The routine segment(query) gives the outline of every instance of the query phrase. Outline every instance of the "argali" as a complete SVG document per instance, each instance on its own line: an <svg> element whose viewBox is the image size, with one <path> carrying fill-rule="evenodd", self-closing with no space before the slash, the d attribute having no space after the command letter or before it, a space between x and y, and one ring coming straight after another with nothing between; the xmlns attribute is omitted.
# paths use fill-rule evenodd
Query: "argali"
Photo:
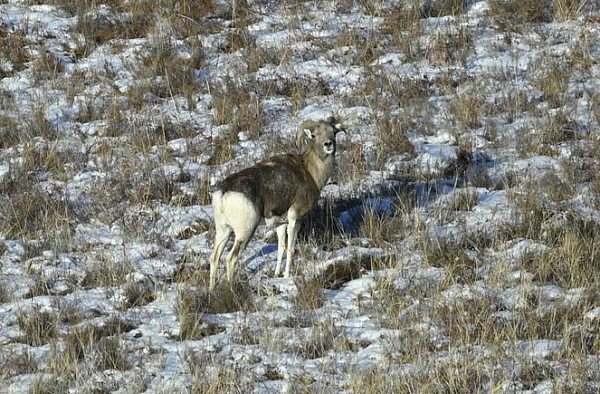
<svg viewBox="0 0 600 394"><path fill-rule="evenodd" d="M324 121L304 121L297 132L297 142L300 146L305 136L309 143L303 153L278 155L229 176L220 183L212 196L212 201L216 231L214 248L210 258L210 274L209 289L214 289L220 258L232 234L236 236L226 261L227 279L231 282L234 276L235 265L240 255L245 249L262 219L268 227L275 227L278 239L278 251L275 277L280 275L284 253L287 251L284 277L289 277L299 227L303 217L313 209L317 203L320 192L333 172L336 149L336 134L343 130L341 125L332 117Z"/></svg>

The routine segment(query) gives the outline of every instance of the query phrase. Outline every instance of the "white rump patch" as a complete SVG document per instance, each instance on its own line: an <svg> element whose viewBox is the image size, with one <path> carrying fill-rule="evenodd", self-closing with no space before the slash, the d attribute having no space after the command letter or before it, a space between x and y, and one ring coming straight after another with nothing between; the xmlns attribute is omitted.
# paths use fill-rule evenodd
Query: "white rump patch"
<svg viewBox="0 0 600 394"><path fill-rule="evenodd" d="M221 221L232 228L237 237L248 239L253 235L254 230L261 218L261 214L249 199L242 193L229 191L219 196L215 203L219 205L215 205L215 221Z"/></svg>

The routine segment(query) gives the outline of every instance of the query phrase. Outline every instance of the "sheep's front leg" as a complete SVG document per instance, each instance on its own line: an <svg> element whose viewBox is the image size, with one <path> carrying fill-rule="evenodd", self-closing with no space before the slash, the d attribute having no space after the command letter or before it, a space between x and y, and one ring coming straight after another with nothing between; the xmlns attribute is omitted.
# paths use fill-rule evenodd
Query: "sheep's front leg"
<svg viewBox="0 0 600 394"><path fill-rule="evenodd" d="M287 230L287 257L286 266L284 274L284 277L287 278L290 276L290 270L294 252L295 250L295 244L299 229L299 221L294 217L289 219Z"/></svg>
<svg viewBox="0 0 600 394"><path fill-rule="evenodd" d="M278 277L280 275L283 258L286 248L287 224L284 223L276 228L277 235L278 241L278 245L277 262L274 274L275 277Z"/></svg>

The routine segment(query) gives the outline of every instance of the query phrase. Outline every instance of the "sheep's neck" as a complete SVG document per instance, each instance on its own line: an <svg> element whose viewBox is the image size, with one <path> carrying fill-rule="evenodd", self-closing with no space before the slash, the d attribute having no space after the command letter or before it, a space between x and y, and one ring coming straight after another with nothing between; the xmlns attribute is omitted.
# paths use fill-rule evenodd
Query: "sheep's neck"
<svg viewBox="0 0 600 394"><path fill-rule="evenodd" d="M333 156L328 156L324 161L320 159L314 150L314 147L310 147L304 154L304 162L308 171L319 190L321 190L333 172L334 166Z"/></svg>

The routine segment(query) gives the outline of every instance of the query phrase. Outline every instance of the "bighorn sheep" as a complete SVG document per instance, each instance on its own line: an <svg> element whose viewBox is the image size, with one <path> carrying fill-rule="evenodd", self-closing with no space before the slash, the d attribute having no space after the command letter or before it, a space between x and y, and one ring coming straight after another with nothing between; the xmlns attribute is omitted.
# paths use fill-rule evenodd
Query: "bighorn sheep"
<svg viewBox="0 0 600 394"><path fill-rule="evenodd" d="M303 217L315 207L321 190L334 170L334 160L336 149L335 135L344 129L331 117L325 121L304 121L297 133L297 142L299 146L305 136L309 140L308 146L302 154L284 154L276 156L229 176L221 182L212 196L216 232L214 248L210 260L210 278L209 289L214 289L220 257L233 232L235 239L226 261L227 279L232 282L234 274L234 268L239 256L244 250L262 218L268 227L275 227L278 239L278 251L275 277L280 274L283 256L287 249L287 258L284 277L289 277L291 264L300 223Z"/></svg>

